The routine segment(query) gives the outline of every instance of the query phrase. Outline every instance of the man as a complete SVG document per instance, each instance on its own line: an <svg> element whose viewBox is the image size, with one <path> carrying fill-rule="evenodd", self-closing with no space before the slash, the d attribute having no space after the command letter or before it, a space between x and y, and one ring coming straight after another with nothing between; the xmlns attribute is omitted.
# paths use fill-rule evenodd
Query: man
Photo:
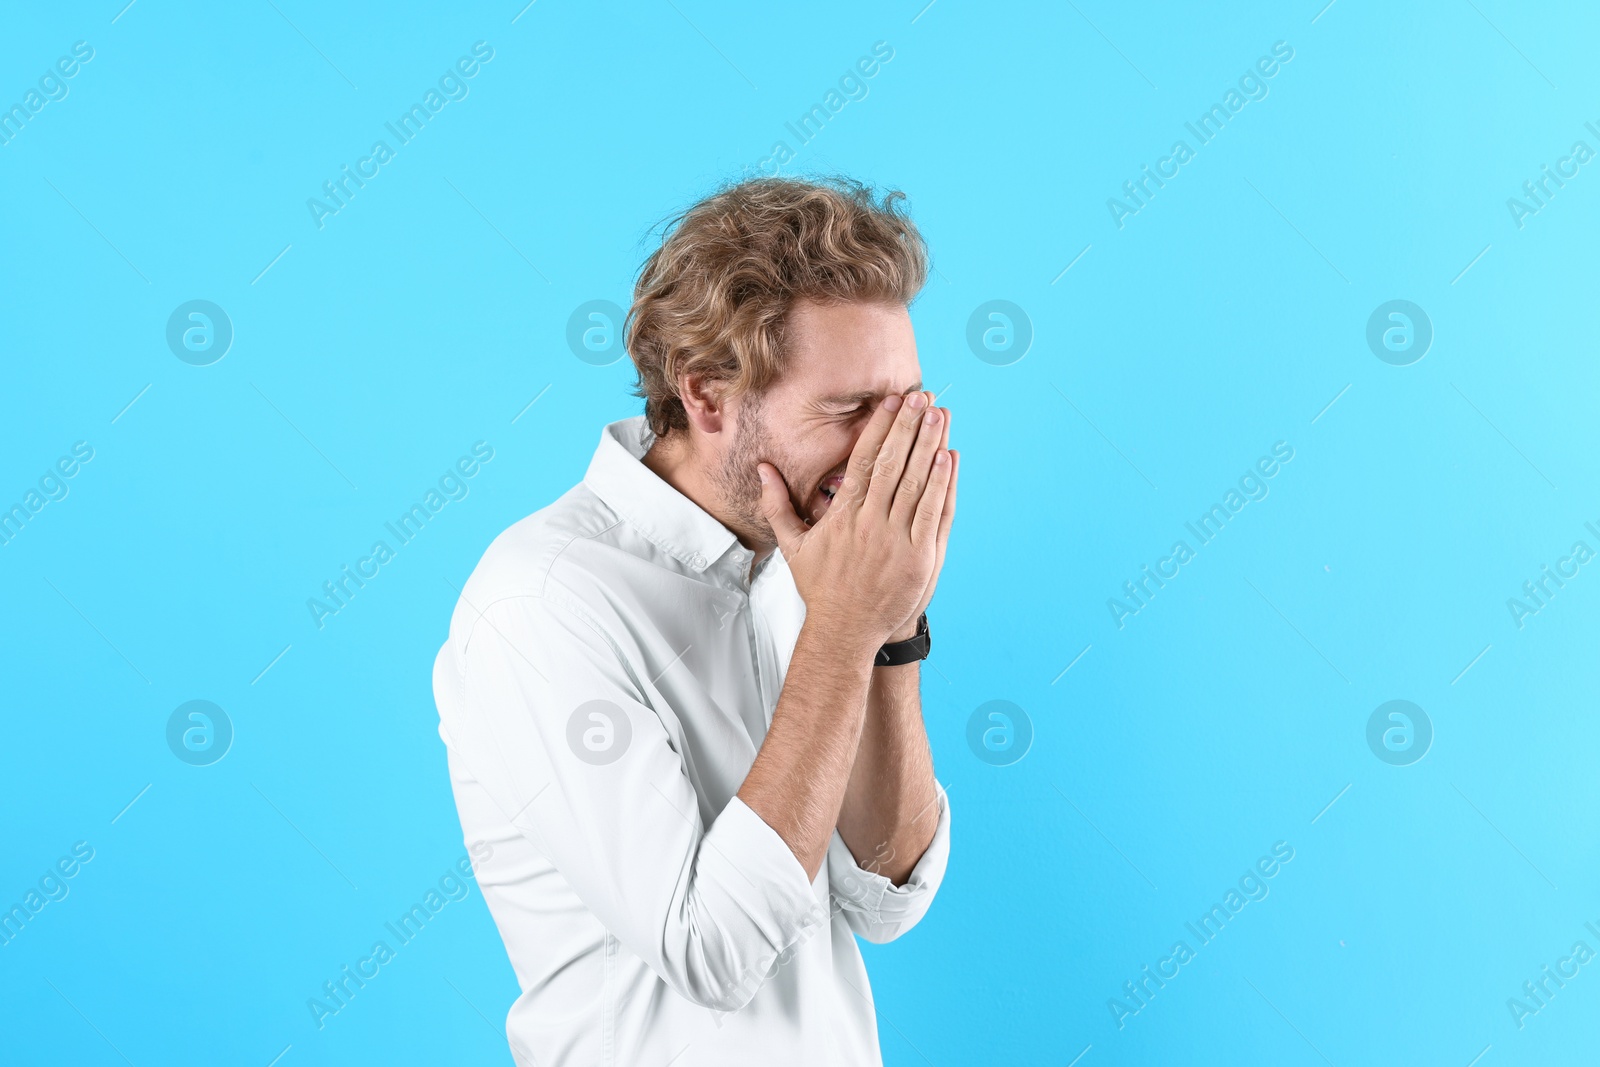
<svg viewBox="0 0 1600 1067"><path fill-rule="evenodd" d="M929 646L924 612L935 590L955 509L958 455L948 448L949 413L923 391L908 306L926 280L926 248L897 202L854 183L758 179L722 191L682 215L640 272L626 334L646 414L607 425L582 483L496 538L465 586L435 666L434 686L461 825L482 859L476 874L523 990L506 1022L514 1056L521 1065L880 1064L873 1001L854 934L879 943L896 938L924 915L946 869L950 817L921 722L918 662Z"/></svg>

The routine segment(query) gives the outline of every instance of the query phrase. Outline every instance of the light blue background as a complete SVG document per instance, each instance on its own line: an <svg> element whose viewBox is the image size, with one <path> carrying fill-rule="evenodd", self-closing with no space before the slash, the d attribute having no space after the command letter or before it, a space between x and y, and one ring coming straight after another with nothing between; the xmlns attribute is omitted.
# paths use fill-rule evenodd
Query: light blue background
<svg viewBox="0 0 1600 1067"><path fill-rule="evenodd" d="M10 507L79 439L96 455L0 553L5 678L0 903L10 905L80 839L96 855L0 954L0 1031L8 1063L510 1063L501 1024L517 986L481 897L450 905L321 1031L305 1005L462 855L429 678L458 586L493 536L579 479L604 422L638 412L627 361L595 368L566 348L566 318L583 301L627 299L655 223L759 162L877 40L895 55L783 172L841 171L908 192L938 267L914 313L926 381L953 410L965 477L924 686L930 736L955 815L951 870L933 912L898 944L867 948L887 1063L1273 1064L1558 1064L1592 1056L1600 963L1591 963L1519 1031L1505 1002L1600 922L1595 706L1600 564L1591 563L1519 630L1505 602L1600 523L1594 255L1600 162L1591 162L1519 230L1505 202L1600 123L1592 9L1478 0L1227 5L837 3L775 10L702 0L580 6L560 0L336 9L290 0L226 6L117 1L14 9L0 38L0 103L8 107L80 39L95 56L0 152L0 505ZM305 205L479 39L496 50L470 86L320 231ZM321 631L304 604L480 439L496 458ZM1122 630L1105 605L1279 440L1295 459ZM1120 1031L1107 1004L1280 839L1296 857ZM1105 201L1156 159L1277 40L1295 57L1120 230ZM191 298L224 306L237 333L228 356L208 368L180 363L163 340L168 314ZM1425 759L1404 768L1380 762L1364 740L1371 710L1397 697L1423 706L1437 734ZM1034 722L1033 749L1010 767L986 766L966 747L967 716L993 698L1017 702ZM167 716L192 698L222 705L237 734L221 762L192 768L166 748ZM1391 298L1426 308L1436 337L1420 363L1395 368L1366 347L1367 316ZM991 298L1023 306L1036 334L1025 359L997 368L966 347L967 316Z"/></svg>

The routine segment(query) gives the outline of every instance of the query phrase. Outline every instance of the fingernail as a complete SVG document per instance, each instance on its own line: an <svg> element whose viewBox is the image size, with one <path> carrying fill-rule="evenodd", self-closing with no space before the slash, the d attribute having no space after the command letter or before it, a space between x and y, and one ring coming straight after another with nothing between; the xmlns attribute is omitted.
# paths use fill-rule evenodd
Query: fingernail
<svg viewBox="0 0 1600 1067"><path fill-rule="evenodd" d="M942 465L948 462L949 458L949 454L948 450L939 450L936 454L935 461L935 465Z"/></svg>
<svg viewBox="0 0 1600 1067"><path fill-rule="evenodd" d="M903 397L897 394L886 397L883 403L884 408L892 412L898 410L902 403Z"/></svg>
<svg viewBox="0 0 1600 1067"><path fill-rule="evenodd" d="M927 395L923 392L919 391L911 394L908 398L908 403L913 410L922 408L927 402Z"/></svg>
<svg viewBox="0 0 1600 1067"><path fill-rule="evenodd" d="M937 424L940 417L937 409L930 409L924 417L925 424L931 427Z"/></svg>
<svg viewBox="0 0 1600 1067"><path fill-rule="evenodd" d="M759 480L764 484L768 482L769 478L767 470L763 467L759 467L758 472Z"/></svg>

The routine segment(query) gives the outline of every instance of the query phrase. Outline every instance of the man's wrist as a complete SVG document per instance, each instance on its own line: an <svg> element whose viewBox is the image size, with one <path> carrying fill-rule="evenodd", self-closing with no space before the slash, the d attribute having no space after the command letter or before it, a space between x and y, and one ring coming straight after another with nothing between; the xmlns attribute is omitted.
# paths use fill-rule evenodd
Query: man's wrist
<svg viewBox="0 0 1600 1067"><path fill-rule="evenodd" d="M919 621L923 612L919 611L910 620L895 631L883 643L896 643L913 639L919 633Z"/></svg>
<svg viewBox="0 0 1600 1067"><path fill-rule="evenodd" d="M870 662L886 639L878 632L874 632L857 621L808 612L803 628L812 632L813 637L825 644L843 663Z"/></svg>
<svg viewBox="0 0 1600 1067"><path fill-rule="evenodd" d="M927 625L927 618L925 612L918 615L915 631L911 637L886 641L874 656L874 667L896 667L904 665L914 665L921 660L927 658L931 649L930 631Z"/></svg>

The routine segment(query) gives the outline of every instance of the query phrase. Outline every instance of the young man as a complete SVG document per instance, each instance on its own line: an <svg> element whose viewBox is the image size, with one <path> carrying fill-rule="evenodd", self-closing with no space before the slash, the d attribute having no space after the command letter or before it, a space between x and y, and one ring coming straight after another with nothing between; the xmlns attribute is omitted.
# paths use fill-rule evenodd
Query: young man
<svg viewBox="0 0 1600 1067"><path fill-rule="evenodd" d="M918 663L929 647L926 620L955 510L958 455L948 448L949 413L924 392L907 306L925 283L926 249L894 193L880 201L857 183L759 179L722 191L682 215L640 273L626 334L646 414L607 425L582 483L496 538L465 586L434 668L434 687L462 829L480 860L476 874L523 990L507 1017L513 1055L521 1065L880 1064L873 1000L854 935L887 942L913 926L928 908L948 861L949 808L934 775L920 708Z"/></svg>

